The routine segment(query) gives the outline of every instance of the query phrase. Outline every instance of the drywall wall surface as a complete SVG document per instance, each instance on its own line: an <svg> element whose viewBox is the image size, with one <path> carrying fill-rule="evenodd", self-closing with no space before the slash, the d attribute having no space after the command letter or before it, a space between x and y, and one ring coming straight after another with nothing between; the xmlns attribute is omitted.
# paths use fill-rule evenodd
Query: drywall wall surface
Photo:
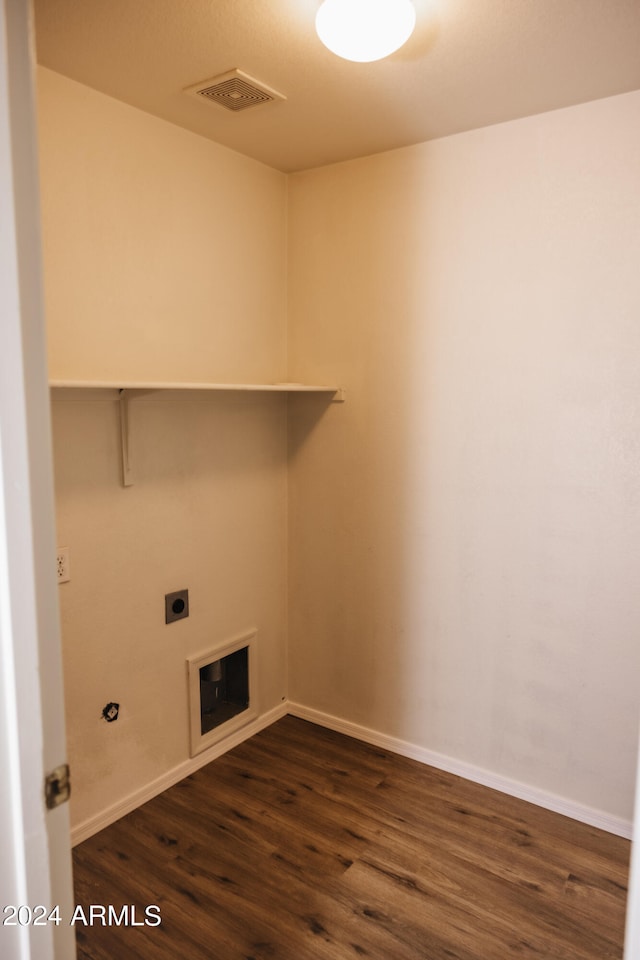
<svg viewBox="0 0 640 960"><path fill-rule="evenodd" d="M256 382L283 379L286 372L285 308L285 176L263 165L40 67L38 82L46 304L51 378Z"/></svg>
<svg viewBox="0 0 640 960"><path fill-rule="evenodd" d="M217 395L199 399L184 394L143 397L130 403L131 446L135 470L135 485L124 488L120 476L118 404L113 391L92 393L89 397L65 391L54 396L53 413L58 545L70 547L70 581L59 585L63 647L69 760L73 778L71 813L73 827L99 816L187 761L190 757L187 658L216 649L256 628L257 705L261 716L286 698L286 400L281 396ZM189 592L189 617L166 625L164 595L186 588ZM118 720L103 720L102 709L110 702L121 704Z"/></svg>
<svg viewBox="0 0 640 960"><path fill-rule="evenodd" d="M347 389L347 402L318 419L313 400L292 409L290 444L290 698L301 704L620 818L632 818L639 692L640 396L640 92L292 176L289 182L290 377L335 380Z"/></svg>
<svg viewBox="0 0 640 960"><path fill-rule="evenodd" d="M53 409L58 545L70 547L71 581L60 585L69 756L73 774L72 827L97 819L189 760L189 729L186 660L257 628L258 709L261 717L286 698L286 398L272 395L155 394L132 398L129 411L135 485L122 487L117 392L54 392ZM46 302L51 378L84 380L269 382L286 377L286 178L273 170L44 69L39 71L39 110ZM164 594L189 588L190 617L167 626L164 621ZM109 723L101 715L110 701L120 703L119 720Z"/></svg>

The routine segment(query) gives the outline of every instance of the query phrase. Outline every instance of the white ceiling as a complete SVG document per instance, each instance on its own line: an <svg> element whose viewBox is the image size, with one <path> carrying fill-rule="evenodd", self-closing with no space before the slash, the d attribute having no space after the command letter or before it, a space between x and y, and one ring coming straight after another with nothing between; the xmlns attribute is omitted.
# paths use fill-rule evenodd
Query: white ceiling
<svg viewBox="0 0 640 960"><path fill-rule="evenodd" d="M34 0L38 61L55 71L284 171L296 171L369 154L640 88L640 0L414 0L418 19L416 31L405 47L384 61L368 64L350 63L332 55L315 36L314 19L320 0ZM287 99L233 113L214 103L201 102L183 92L185 88L237 67L285 95Z"/></svg>

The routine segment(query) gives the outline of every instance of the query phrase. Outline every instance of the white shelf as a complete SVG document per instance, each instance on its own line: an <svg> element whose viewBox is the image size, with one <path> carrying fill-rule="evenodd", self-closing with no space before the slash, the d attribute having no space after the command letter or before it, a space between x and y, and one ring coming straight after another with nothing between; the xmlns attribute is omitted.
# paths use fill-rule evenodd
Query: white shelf
<svg viewBox="0 0 640 960"><path fill-rule="evenodd" d="M200 391L232 391L294 393L324 393L334 395L333 400L339 402L344 401L344 392L340 387L332 385L314 385L291 382L283 382L268 384L240 383L182 382L107 381L50 380L49 387L56 389L107 389L141 391L187 390Z"/></svg>
<svg viewBox="0 0 640 960"><path fill-rule="evenodd" d="M50 389L116 390L119 396L120 416L120 436L122 452L122 481L124 486L131 486L134 481L129 421L129 401L145 393L157 391L218 391L280 393L292 394L296 393L319 394L328 395L331 402L344 402L345 394L342 388L330 385L313 385L289 382L284 382L269 384L225 383L111 381L49 380Z"/></svg>

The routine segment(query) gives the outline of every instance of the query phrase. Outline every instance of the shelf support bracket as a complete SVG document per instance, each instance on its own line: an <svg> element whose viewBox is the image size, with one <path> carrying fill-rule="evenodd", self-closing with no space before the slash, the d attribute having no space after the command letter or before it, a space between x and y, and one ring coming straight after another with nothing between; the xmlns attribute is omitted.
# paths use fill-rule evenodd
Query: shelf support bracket
<svg viewBox="0 0 640 960"><path fill-rule="evenodd" d="M129 391L125 389L119 389L119 398L120 430L122 457L122 481L124 488L133 485L134 481L134 477L131 454L129 412Z"/></svg>

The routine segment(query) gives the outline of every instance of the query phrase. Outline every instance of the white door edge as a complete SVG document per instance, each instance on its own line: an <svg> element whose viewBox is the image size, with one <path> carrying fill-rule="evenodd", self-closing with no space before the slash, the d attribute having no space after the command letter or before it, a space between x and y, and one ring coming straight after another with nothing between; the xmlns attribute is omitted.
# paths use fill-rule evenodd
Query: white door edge
<svg viewBox="0 0 640 960"><path fill-rule="evenodd" d="M30 2L26 0L0 0L0 427L0 769L2 780L0 791L0 861L0 955L6 960L71 960L75 957L74 933L68 922L73 911L68 804L47 812L44 796L45 773L66 761L58 607L54 571L55 534L40 242L40 222ZM48 911L59 905L59 921L35 925L32 910L41 905ZM25 908L13 917L10 908Z"/></svg>

